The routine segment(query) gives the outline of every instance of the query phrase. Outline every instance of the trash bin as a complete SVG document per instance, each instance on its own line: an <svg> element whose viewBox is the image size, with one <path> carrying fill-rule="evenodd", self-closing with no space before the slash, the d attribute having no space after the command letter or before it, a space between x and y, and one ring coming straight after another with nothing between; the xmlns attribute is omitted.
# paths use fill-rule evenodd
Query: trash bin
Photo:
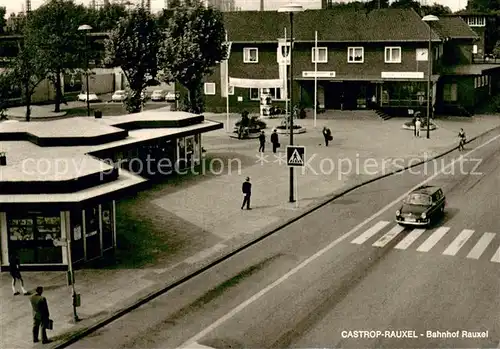
<svg viewBox="0 0 500 349"><path fill-rule="evenodd" d="M94 113L95 118L102 118L102 111L98 110L95 110Z"/></svg>

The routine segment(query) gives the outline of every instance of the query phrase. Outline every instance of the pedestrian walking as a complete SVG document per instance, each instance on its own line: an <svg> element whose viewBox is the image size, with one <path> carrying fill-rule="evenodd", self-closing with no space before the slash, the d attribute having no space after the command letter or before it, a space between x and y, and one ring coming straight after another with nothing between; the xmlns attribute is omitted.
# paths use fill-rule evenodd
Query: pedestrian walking
<svg viewBox="0 0 500 349"><path fill-rule="evenodd" d="M271 141L273 149L273 153L276 153L278 148L280 147L279 138L278 134L276 129L275 128L273 132L271 135Z"/></svg>
<svg viewBox="0 0 500 349"><path fill-rule="evenodd" d="M264 152L265 150L265 136L264 131L262 131L258 138L259 140L259 144L260 144L259 148L259 152Z"/></svg>
<svg viewBox="0 0 500 349"><path fill-rule="evenodd" d="M459 141L459 145L458 150L461 151L465 150L464 147L464 146L466 142L466 136L464 131L462 127L459 132L458 136L460 140Z"/></svg>
<svg viewBox="0 0 500 349"><path fill-rule="evenodd" d="M412 120L412 124L414 129L414 135L416 138L417 133L416 128L416 124L417 118L415 115Z"/></svg>
<svg viewBox="0 0 500 349"><path fill-rule="evenodd" d="M9 268L12 279L12 290L14 295L19 295L20 293L16 288L16 283L19 279L20 286L22 291L24 295L29 295L29 294L24 287L24 283L20 270L20 261L18 256L16 252L14 251L10 254L9 263Z"/></svg>
<svg viewBox="0 0 500 349"><path fill-rule="evenodd" d="M241 209L244 209L245 204L247 209L247 210L251 210L250 205L251 189L252 185L250 182L250 178L248 177L246 177L246 179L244 183L242 185L242 191L244 195L244 199L242 204Z"/></svg>
<svg viewBox="0 0 500 349"><path fill-rule="evenodd" d="M333 140L333 138L331 134L331 130L328 127L324 126L322 133L324 137L325 142L325 146L328 146L329 142L329 141Z"/></svg>
<svg viewBox="0 0 500 349"><path fill-rule="evenodd" d="M415 123L415 133L416 137L420 137L420 131L422 123L421 124L420 118L417 118L416 122Z"/></svg>
<svg viewBox="0 0 500 349"><path fill-rule="evenodd" d="M43 286L37 286L35 295L31 296L30 301L32 306L33 314L33 342L36 343L39 341L38 336L41 328L42 338L42 343L44 344L52 342L48 339L46 331L49 327L49 324L51 321L49 317L50 316L47 302L46 297L42 296L43 290Z"/></svg>

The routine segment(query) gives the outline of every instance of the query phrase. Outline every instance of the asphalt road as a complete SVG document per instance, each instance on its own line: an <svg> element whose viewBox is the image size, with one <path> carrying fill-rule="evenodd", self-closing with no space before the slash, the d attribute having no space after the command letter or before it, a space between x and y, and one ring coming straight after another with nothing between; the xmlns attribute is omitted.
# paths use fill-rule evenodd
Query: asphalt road
<svg viewBox="0 0 500 349"><path fill-rule="evenodd" d="M466 152L498 135L496 139L469 154L462 161L450 162L460 154L456 151L442 160L365 186L318 210L251 248L114 322L69 348L164 348L191 347L194 342L216 348L301 348L307 347L368 348L497 348L500 344L500 224L498 217L500 206L500 135L496 133L480 139L469 145ZM429 229L418 231L411 229L395 230L394 214L403 195L424 180L442 187L447 197L446 216ZM462 331L485 331L487 338L467 338ZM362 333L353 331L381 331L369 333L373 338L348 338ZM453 338L431 338L437 331L447 334ZM417 338L396 338L400 335ZM371 228L372 234L363 234Z"/></svg>

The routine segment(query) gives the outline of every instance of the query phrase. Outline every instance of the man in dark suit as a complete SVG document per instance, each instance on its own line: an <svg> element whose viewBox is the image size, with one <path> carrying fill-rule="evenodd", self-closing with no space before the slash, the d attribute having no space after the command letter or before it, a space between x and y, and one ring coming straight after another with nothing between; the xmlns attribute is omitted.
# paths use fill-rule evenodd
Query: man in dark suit
<svg viewBox="0 0 500 349"><path fill-rule="evenodd" d="M244 195L244 199L242 204L241 209L244 209L245 204L247 206L247 210L251 210L250 206L251 188L250 178L248 177L247 177L245 182L242 185L242 191Z"/></svg>
<svg viewBox="0 0 500 349"><path fill-rule="evenodd" d="M49 323L49 311L47 302L46 298L42 296L43 291L43 287L39 286L36 289L36 293L30 299L33 311L33 342L35 343L39 342L38 337L40 327L41 327L42 337L42 343L44 344L52 342L47 338L46 330Z"/></svg>
<svg viewBox="0 0 500 349"><path fill-rule="evenodd" d="M271 141L273 148L273 153L276 153L278 147L280 146L279 141L279 137L277 133L277 132L276 128L271 135Z"/></svg>

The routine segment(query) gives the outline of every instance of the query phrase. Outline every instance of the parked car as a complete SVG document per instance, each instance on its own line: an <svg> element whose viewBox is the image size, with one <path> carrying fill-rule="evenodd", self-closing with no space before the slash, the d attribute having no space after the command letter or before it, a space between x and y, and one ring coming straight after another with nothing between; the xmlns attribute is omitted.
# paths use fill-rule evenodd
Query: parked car
<svg viewBox="0 0 500 349"><path fill-rule="evenodd" d="M122 102L127 99L128 96L126 91L124 90L118 90L116 91L115 91L111 98L113 102Z"/></svg>
<svg viewBox="0 0 500 349"><path fill-rule="evenodd" d="M98 94L93 93L89 93L88 98L89 98L89 102L96 102L100 101L100 98L96 95ZM81 101L86 102L87 100L87 93L85 92L83 92L78 95L78 101Z"/></svg>
<svg viewBox="0 0 500 349"><path fill-rule="evenodd" d="M396 222L401 225L408 225L429 226L435 218L444 214L446 199L444 194L441 188L436 186L429 186L425 185L418 188L411 192L404 200L401 206L396 213Z"/></svg>
<svg viewBox="0 0 500 349"><path fill-rule="evenodd" d="M154 101L161 101L165 100L166 96L163 90L154 90L151 95L151 100Z"/></svg>
<svg viewBox="0 0 500 349"><path fill-rule="evenodd" d="M168 92L165 97L166 101L173 102L176 100L176 96L174 92Z"/></svg>

